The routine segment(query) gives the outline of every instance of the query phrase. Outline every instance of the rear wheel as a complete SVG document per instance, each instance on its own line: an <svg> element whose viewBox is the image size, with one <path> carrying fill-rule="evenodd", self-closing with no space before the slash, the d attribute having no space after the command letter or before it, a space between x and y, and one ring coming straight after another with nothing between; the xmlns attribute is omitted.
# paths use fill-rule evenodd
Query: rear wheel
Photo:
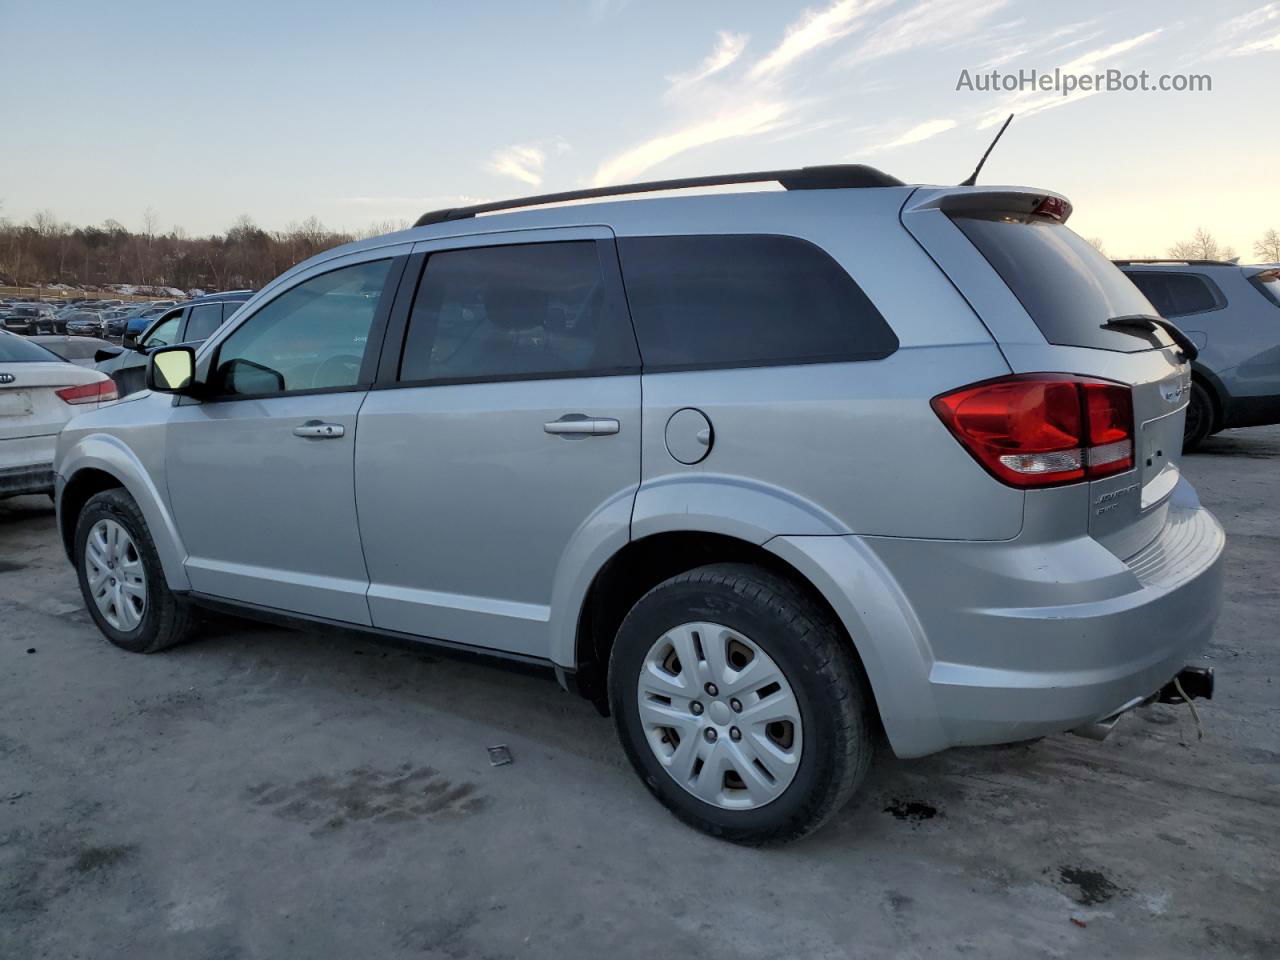
<svg viewBox="0 0 1280 960"><path fill-rule="evenodd" d="M1183 448L1184 452L1193 452L1214 430L1214 408L1213 401L1207 389L1197 381L1193 381L1186 416Z"/></svg>
<svg viewBox="0 0 1280 960"><path fill-rule="evenodd" d="M762 569L737 563L705 566L665 581L643 597L623 621L612 653L609 674L610 699L621 741L635 769L655 796L682 820L712 835L747 844L785 843L814 831L845 804L866 774L873 753L871 700L865 681L844 637L822 608L788 581Z"/></svg>
<svg viewBox="0 0 1280 960"><path fill-rule="evenodd" d="M95 623L110 642L130 652L154 653L179 643L189 635L194 622L193 611L167 588L155 547L139 507L126 491L117 488L97 493L84 505L77 523L75 538L75 560L82 596Z"/></svg>

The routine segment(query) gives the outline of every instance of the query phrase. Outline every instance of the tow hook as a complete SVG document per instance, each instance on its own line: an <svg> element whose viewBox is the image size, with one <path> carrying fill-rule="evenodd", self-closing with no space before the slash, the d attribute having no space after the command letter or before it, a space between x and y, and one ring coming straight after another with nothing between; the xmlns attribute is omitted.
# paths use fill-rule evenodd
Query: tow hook
<svg viewBox="0 0 1280 960"><path fill-rule="evenodd" d="M1180 671L1175 678L1162 687L1157 698L1160 703L1181 703L1196 699L1212 699L1214 690L1214 672L1212 668L1187 666ZM1182 693L1177 688L1180 684Z"/></svg>

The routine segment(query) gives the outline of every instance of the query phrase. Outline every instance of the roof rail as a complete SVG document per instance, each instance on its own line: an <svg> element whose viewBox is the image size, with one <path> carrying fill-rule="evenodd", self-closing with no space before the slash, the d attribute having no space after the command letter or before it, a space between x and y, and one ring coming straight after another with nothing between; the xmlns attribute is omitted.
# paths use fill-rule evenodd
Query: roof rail
<svg viewBox="0 0 1280 960"><path fill-rule="evenodd" d="M414 223L415 227L469 218L479 214L563 202L687 188L751 183L778 182L787 190L904 186L903 182L875 168L859 164L815 166L793 169L696 177L636 183L563 192L426 212Z"/></svg>
<svg viewBox="0 0 1280 960"><path fill-rule="evenodd" d="M1164 258L1134 258L1116 259L1111 262L1117 265L1140 264L1174 264L1199 266L1208 265L1238 265L1238 260L1194 259L1171 257Z"/></svg>

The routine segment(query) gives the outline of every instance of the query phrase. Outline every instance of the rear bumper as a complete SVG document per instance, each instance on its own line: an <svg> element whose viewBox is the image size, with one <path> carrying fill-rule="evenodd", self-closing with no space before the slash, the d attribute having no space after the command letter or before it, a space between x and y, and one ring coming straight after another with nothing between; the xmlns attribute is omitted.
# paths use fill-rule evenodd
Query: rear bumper
<svg viewBox="0 0 1280 960"><path fill-rule="evenodd" d="M954 746L1012 742L1071 730L1106 718L1161 689L1208 642L1221 605L1224 532L1214 517L1200 506L1190 485L1182 480L1169 500L1167 520L1159 534L1135 556L1123 561L1089 536L1040 543L947 541L878 537L779 537L770 545L818 586L843 621L867 671L889 742L899 757L921 756Z"/></svg>
<svg viewBox="0 0 1280 960"><path fill-rule="evenodd" d="M1194 493L1183 480L1159 535L1139 553L1123 562L1088 537L1021 549L1012 544L932 544L933 557L911 556L903 544L873 546L907 592L930 649L927 682L930 704L947 746L1010 742L1069 730L1110 716L1157 691L1207 644L1221 607L1224 534L1216 519L1195 500ZM934 582L932 590L922 580L921 567ZM1002 546L1011 556L998 557Z"/></svg>
<svg viewBox="0 0 1280 960"><path fill-rule="evenodd" d="M41 436L4 439L0 440L0 497L29 494L52 493L54 484L52 463L56 446L57 434Z"/></svg>

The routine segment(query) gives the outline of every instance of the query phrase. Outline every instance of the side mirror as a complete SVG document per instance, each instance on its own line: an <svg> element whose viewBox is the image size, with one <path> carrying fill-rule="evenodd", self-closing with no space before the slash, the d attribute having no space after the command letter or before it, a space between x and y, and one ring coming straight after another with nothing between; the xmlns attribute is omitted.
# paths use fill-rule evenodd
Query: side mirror
<svg viewBox="0 0 1280 960"><path fill-rule="evenodd" d="M195 352L192 347L180 345L158 349L152 352L148 361L146 375L146 384L149 390L164 393L189 394L194 383L195 365Z"/></svg>
<svg viewBox="0 0 1280 960"><path fill-rule="evenodd" d="M135 350L139 350L138 339L138 332L126 330L122 336L122 346L126 349Z"/></svg>
<svg viewBox="0 0 1280 960"><path fill-rule="evenodd" d="M123 351L113 347L99 349L94 353L94 362L103 362L107 360L112 359L120 355Z"/></svg>

